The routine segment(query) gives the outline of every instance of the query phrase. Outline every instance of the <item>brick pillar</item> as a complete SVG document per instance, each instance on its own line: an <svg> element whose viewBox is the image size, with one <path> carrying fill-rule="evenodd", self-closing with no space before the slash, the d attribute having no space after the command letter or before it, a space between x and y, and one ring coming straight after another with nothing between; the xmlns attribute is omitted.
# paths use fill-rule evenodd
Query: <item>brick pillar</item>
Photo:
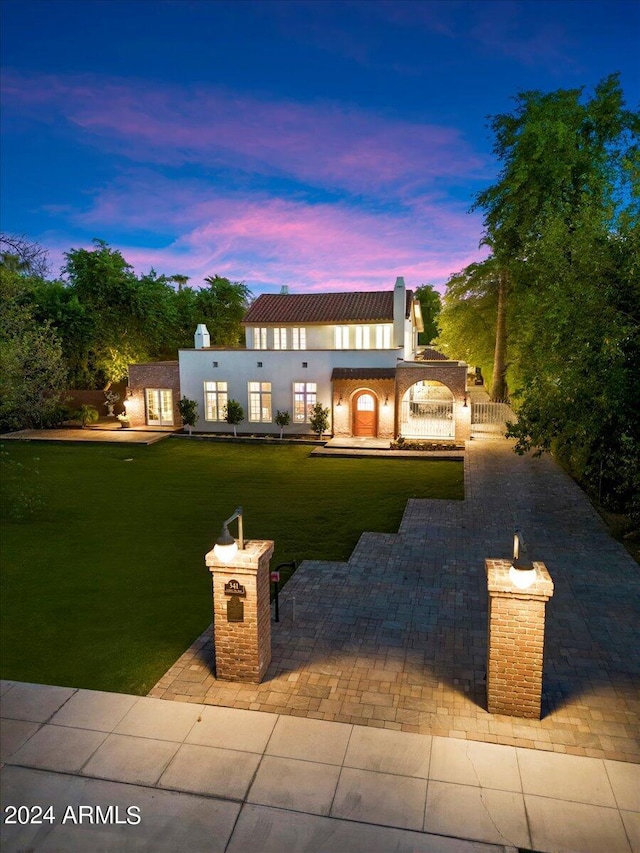
<svg viewBox="0 0 640 853"><path fill-rule="evenodd" d="M469 440L471 436L471 404L467 397L467 406L463 406L467 395L460 400L456 399L454 402L455 424L455 440L458 442L464 442Z"/></svg>
<svg viewBox="0 0 640 853"><path fill-rule="evenodd" d="M271 625L269 564L274 548L273 541L246 541L244 550L238 551L231 565L224 564L217 560L213 550L206 554L205 561L212 575L214 618L214 644L216 677L223 680L259 683L264 676L271 659Z"/></svg>
<svg viewBox="0 0 640 853"><path fill-rule="evenodd" d="M537 578L528 589L518 589L509 577L510 560L487 559L485 563L489 596L487 695L489 713L502 714L520 717L540 719L541 710L545 614L546 603L553 595L553 582L544 564L540 562L533 562Z"/></svg>

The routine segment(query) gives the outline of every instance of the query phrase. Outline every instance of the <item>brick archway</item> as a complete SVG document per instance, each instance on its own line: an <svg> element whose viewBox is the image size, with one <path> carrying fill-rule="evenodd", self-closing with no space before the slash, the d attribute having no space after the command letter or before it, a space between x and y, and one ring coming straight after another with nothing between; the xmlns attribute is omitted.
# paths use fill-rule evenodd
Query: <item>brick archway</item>
<svg viewBox="0 0 640 853"><path fill-rule="evenodd" d="M395 400L395 421L394 428L396 436L401 434L401 423L402 401L409 388L419 381L437 382L449 389L453 397L454 437L456 441L463 441L468 439L470 435L470 408L467 404L467 365L463 362L437 362L423 365L415 363L407 364L399 364L396 369Z"/></svg>

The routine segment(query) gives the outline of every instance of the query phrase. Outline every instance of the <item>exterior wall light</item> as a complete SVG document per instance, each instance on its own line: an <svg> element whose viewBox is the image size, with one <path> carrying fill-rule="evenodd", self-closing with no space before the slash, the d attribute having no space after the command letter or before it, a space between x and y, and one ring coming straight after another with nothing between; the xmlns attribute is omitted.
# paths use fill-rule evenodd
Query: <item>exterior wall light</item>
<svg viewBox="0 0 640 853"><path fill-rule="evenodd" d="M514 585L520 589L526 589L532 585L536 579L536 571L528 554L527 548L520 530L516 529L514 532L513 555L512 563L509 572L510 579Z"/></svg>
<svg viewBox="0 0 640 853"><path fill-rule="evenodd" d="M228 519L223 522L223 527L220 535L216 541L213 551L215 556L221 563L228 564L233 561L237 553L238 549L244 550L243 524L242 517L242 507L238 507L235 511ZM227 526L236 519L238 520L238 542L232 537Z"/></svg>
<svg viewBox="0 0 640 853"><path fill-rule="evenodd" d="M383 405L384 408L387 408L389 405L389 401L388 394L385 398Z"/></svg>
<svg viewBox="0 0 640 853"><path fill-rule="evenodd" d="M342 397L341 395L337 403L337 408L341 408L342 406Z"/></svg>

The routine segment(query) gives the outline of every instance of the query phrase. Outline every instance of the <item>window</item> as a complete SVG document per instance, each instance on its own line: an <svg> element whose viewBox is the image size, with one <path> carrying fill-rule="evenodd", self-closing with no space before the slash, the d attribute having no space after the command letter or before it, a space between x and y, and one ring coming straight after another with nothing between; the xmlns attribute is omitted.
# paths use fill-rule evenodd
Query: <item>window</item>
<svg viewBox="0 0 640 853"><path fill-rule="evenodd" d="M271 393L271 382L263 382L251 381L249 384L249 422L272 422Z"/></svg>
<svg viewBox="0 0 640 853"><path fill-rule="evenodd" d="M257 327L253 329L254 341L254 349L267 349L267 328L262 328Z"/></svg>
<svg viewBox="0 0 640 853"><path fill-rule="evenodd" d="M224 410L228 402L228 390L226 381L205 381L204 385L205 405L205 420L210 421L222 421L225 419Z"/></svg>
<svg viewBox="0 0 640 853"><path fill-rule="evenodd" d="M274 328L273 332L274 338L274 350L283 350L287 348L287 341L286 328Z"/></svg>
<svg viewBox="0 0 640 853"><path fill-rule="evenodd" d="M308 423L312 413L313 406L317 403L317 387L316 383L295 382L294 385L294 423Z"/></svg>
<svg viewBox="0 0 640 853"><path fill-rule="evenodd" d="M381 349L391 349L391 332L392 328L391 324L381 324L376 326L376 348Z"/></svg>
<svg viewBox="0 0 640 853"><path fill-rule="evenodd" d="M295 351L296 349L305 350L306 348L306 328L302 327L299 328L295 327L292 330L292 347Z"/></svg>
<svg viewBox="0 0 640 853"><path fill-rule="evenodd" d="M335 326L335 349L349 349L349 326Z"/></svg>
<svg viewBox="0 0 640 853"><path fill-rule="evenodd" d="M355 345L356 349L370 349L370 326L355 326Z"/></svg>

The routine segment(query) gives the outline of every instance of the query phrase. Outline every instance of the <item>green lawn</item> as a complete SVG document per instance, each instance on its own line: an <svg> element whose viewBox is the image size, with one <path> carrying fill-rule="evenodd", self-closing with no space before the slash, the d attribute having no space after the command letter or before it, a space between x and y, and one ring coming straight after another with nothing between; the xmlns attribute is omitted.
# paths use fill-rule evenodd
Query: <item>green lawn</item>
<svg viewBox="0 0 640 853"><path fill-rule="evenodd" d="M294 559L347 559L362 531L396 532L408 497L463 498L463 465L448 461L309 458L310 447L224 444L169 439L151 447L4 442L5 475L2 482L1 673L3 678L144 694L211 621L210 576L203 559L220 531L221 523L240 503L244 508L245 537L276 540L273 564ZM32 484L43 505L28 520L11 520L12 508L27 496ZM18 462L24 466L17 477L10 474Z"/></svg>

